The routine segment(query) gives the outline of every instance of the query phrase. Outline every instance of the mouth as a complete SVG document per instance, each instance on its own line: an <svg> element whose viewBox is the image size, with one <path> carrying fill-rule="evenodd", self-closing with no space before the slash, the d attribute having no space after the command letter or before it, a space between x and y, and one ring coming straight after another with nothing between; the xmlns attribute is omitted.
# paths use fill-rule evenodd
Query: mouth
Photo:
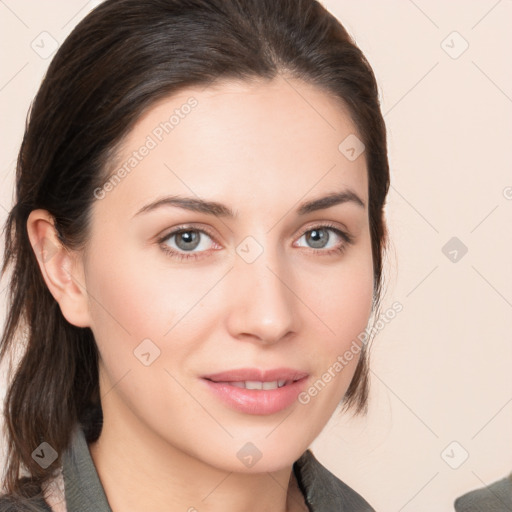
<svg viewBox="0 0 512 512"><path fill-rule="evenodd" d="M245 389L256 390L270 390L277 389L295 382L296 381L290 380L262 381L214 381L210 379L205 379L221 384L225 384L239 388Z"/></svg>
<svg viewBox="0 0 512 512"><path fill-rule="evenodd" d="M280 368L271 370L242 369L219 373L202 377L208 388L225 404L236 410L248 414L260 415L273 414L289 407L296 401L298 395L304 387L309 373L297 370Z"/></svg>

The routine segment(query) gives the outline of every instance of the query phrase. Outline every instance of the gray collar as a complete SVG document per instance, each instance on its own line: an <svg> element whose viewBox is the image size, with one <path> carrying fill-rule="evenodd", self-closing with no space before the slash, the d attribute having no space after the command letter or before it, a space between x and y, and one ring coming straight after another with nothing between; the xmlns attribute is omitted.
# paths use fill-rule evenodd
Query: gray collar
<svg viewBox="0 0 512 512"><path fill-rule="evenodd" d="M82 512L88 510L93 510L96 512L112 512L92 459L84 433L80 425L77 425L73 432L70 445L63 455L62 469L65 487L65 495L67 508L67 512Z"/></svg>

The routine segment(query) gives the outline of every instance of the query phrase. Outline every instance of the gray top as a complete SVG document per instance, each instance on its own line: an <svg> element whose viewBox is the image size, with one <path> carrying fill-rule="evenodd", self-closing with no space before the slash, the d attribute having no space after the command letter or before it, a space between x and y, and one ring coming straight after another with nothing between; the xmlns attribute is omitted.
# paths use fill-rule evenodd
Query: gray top
<svg viewBox="0 0 512 512"><path fill-rule="evenodd" d="M480 488L467 493L460 497L455 502L455 508L456 512L478 512L482 511L489 512L512 512L512 472L509 476L497 481L486 487Z"/></svg>
<svg viewBox="0 0 512 512"><path fill-rule="evenodd" d="M322 465L314 456L308 448L294 464L293 468L299 486L304 496L306 504L311 512L376 512L373 508L357 493L339 479ZM83 430L78 426L73 433L70 445L63 455L62 464L67 512L112 512L91 456ZM0 497L0 512L18 512L31 510L35 512L53 512L48 504L41 497L30 506L26 503L20 504L14 504L10 496L4 495Z"/></svg>

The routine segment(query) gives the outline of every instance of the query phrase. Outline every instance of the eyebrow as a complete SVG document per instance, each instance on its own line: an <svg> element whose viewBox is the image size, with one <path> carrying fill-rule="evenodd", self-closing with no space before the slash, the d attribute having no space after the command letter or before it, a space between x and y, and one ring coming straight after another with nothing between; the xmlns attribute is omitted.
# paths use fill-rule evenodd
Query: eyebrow
<svg viewBox="0 0 512 512"><path fill-rule="evenodd" d="M136 212L135 216L152 211L163 206L173 206L192 211L224 218L235 218L239 215L227 206L221 203L213 201L209 201L196 197L187 197L186 196L167 196L156 200L144 206ZM354 204L365 209L365 204L357 194L349 190L339 192L335 192L319 198L302 203L297 209L297 215L305 215L315 211L329 208L339 204L350 203Z"/></svg>

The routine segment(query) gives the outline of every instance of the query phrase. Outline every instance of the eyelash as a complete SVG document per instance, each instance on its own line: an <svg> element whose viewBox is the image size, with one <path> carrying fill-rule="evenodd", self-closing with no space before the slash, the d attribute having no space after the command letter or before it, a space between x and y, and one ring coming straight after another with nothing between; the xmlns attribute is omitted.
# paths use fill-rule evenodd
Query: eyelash
<svg viewBox="0 0 512 512"><path fill-rule="evenodd" d="M215 237L206 230L197 228L190 226L179 226L174 230L158 240L158 242L163 251L170 256L179 260L194 260L203 257L201 252L199 253L182 253L170 248L164 242L168 240L173 236L183 232L194 231L208 235L211 239L215 241ZM314 226L309 228L302 233L299 238L312 231L322 229L327 229L336 233L344 242L340 245L332 249L327 250L308 248L314 253L319 253L323 256L330 256L336 254L343 254L347 248L347 245L351 245L354 241L352 236L333 225L328 223Z"/></svg>

